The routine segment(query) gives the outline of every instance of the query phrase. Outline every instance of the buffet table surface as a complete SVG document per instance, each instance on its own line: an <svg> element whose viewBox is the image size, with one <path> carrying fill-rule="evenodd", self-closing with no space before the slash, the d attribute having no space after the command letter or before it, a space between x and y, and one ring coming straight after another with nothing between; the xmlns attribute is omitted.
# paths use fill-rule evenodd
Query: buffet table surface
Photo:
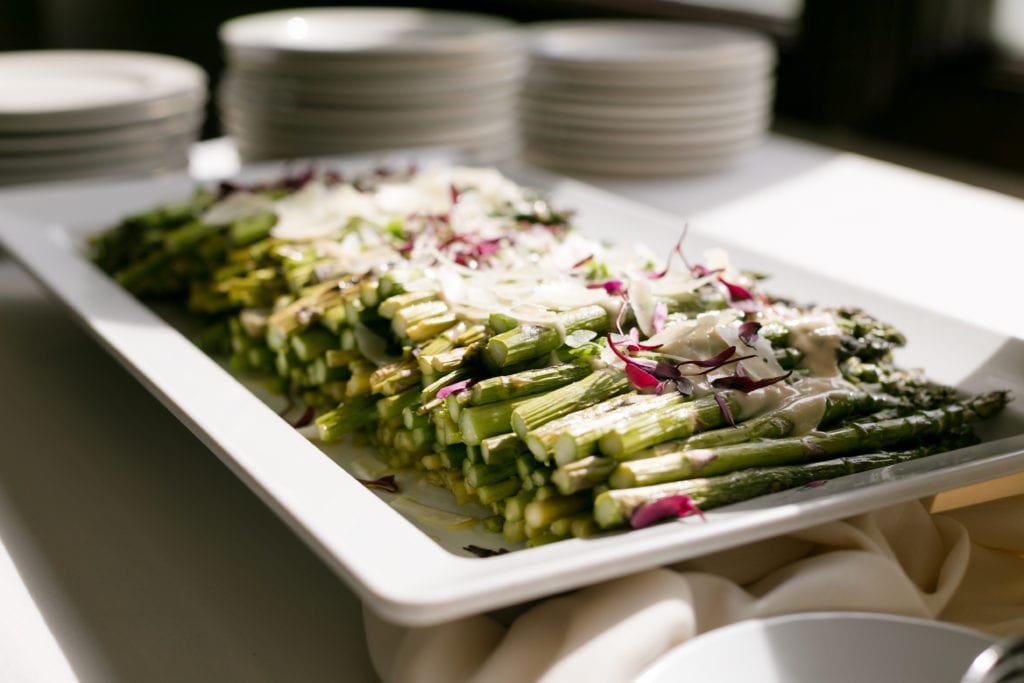
<svg viewBox="0 0 1024 683"><path fill-rule="evenodd" d="M0 257L0 568L0 680L55 683L63 681L376 681L366 648L360 602L272 512L10 259ZM587 179L602 187L689 220L694 228L814 271L1017 337L1024 337L1024 319L1018 306L1020 245L1024 242L1024 201L880 162L775 135L735 170L710 176L649 180ZM0 190L0 207L17 210L23 190ZM1007 492L1024 490L1019 474L1004 481ZM214 175L225 168L199 164L200 174ZM843 257L822 259L827 250Z"/></svg>

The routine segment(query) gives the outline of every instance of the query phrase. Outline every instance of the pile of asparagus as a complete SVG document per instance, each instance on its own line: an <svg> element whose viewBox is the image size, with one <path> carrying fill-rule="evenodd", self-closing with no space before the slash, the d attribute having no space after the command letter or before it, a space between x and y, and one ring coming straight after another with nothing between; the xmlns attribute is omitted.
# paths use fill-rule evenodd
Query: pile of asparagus
<svg viewBox="0 0 1024 683"><path fill-rule="evenodd" d="M538 544L654 522L975 443L970 423L997 414L1009 400L1005 391L967 397L894 365L891 351L905 342L900 332L856 309L817 310L761 294L757 278L730 268L689 264L678 247L667 264L625 259L609 248L582 240L540 196L523 188L483 204L481 178L494 188L494 175L444 176L446 198L433 197L431 211L328 217L329 228L298 237L280 230L289 198L314 191L366 201L412 183L423 195L422 171L376 172L346 182L337 176L311 173L259 187L202 189L188 202L134 216L94 239L95 262L141 299L177 301L206 324L196 341L212 353L227 354L234 372L266 376L279 391L302 403L323 442L354 435L369 440L394 472L414 468L451 492L458 504L477 502L493 513L481 522L511 543ZM546 305L517 306L505 299L483 296L489 288L523 291L522 272L544 262L540 275L569 283ZM489 313L472 301L504 301Z"/></svg>

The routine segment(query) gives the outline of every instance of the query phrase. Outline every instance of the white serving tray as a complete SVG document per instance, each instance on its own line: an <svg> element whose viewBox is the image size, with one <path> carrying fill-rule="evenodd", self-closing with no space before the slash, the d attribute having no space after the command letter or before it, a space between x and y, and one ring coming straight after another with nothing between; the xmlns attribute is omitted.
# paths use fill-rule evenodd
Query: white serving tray
<svg viewBox="0 0 1024 683"><path fill-rule="evenodd" d="M316 551L368 605L386 619L410 625L430 624L518 603L876 508L1024 470L1024 414L1018 402L982 429L984 444L835 480L819 487L798 489L707 512L705 521L688 518L638 531L563 542L479 559L460 549L468 542L498 548L504 544L499 535L444 533L430 527L418 528L337 464L354 458L354 451L336 445L323 451L282 420L268 405L146 306L133 298L90 263L82 248L84 237L117 222L124 215L190 195L194 183L184 176L124 181L60 184L0 192L0 243L63 304L119 360ZM1024 395L1024 341L979 328L796 269L771 256L728 248L736 265L773 274L771 291L801 300L861 306L897 325L912 341L899 358L903 365L928 367L931 377L974 391L1005 388ZM577 209L575 225L595 237L644 241L666 255L681 233L682 221L574 181L520 169L518 179L549 191L555 206ZM687 253L697 254L712 243L694 234L686 242ZM263 166L249 173L264 176L277 174L279 167ZM342 171L363 162L334 162Z"/></svg>

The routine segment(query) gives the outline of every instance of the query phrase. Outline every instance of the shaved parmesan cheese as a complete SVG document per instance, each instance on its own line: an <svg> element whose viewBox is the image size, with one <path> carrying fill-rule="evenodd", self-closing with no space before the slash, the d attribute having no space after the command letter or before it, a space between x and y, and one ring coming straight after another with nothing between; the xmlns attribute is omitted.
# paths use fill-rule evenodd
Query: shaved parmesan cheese
<svg viewBox="0 0 1024 683"><path fill-rule="evenodd" d="M629 284L628 297L640 331L646 336L650 336L654 333L653 325L656 303L650 282L647 278L636 278Z"/></svg>
<svg viewBox="0 0 1024 683"><path fill-rule="evenodd" d="M226 225L241 219L249 218L264 213L274 211L274 202L265 196L255 194L245 191L237 191L230 194L222 200L216 203L200 216L200 222L210 225Z"/></svg>

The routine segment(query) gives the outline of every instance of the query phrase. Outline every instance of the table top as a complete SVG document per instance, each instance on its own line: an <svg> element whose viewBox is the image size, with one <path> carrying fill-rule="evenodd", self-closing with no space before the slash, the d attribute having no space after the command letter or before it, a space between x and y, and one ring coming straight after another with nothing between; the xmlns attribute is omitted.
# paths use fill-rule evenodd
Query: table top
<svg viewBox="0 0 1024 683"><path fill-rule="evenodd" d="M0 429L0 681L375 681L366 650L359 602L307 547L189 432L11 261L0 257L0 382L4 397ZM710 176L664 180L595 180L598 185L692 220L694 228L757 249L773 249L780 258L866 287L892 292L917 305L961 317L1013 336L1024 337L1024 318L1006 314L1005 295L1016 282L1013 258L1024 238L1024 201L775 135L736 169ZM978 303L977 288L963 285L973 275L995 294ZM848 258L823 262L820 253L840 246ZM16 208L17 192L0 192L0 206ZM816 217L829 205L837 221L821 226Z"/></svg>

